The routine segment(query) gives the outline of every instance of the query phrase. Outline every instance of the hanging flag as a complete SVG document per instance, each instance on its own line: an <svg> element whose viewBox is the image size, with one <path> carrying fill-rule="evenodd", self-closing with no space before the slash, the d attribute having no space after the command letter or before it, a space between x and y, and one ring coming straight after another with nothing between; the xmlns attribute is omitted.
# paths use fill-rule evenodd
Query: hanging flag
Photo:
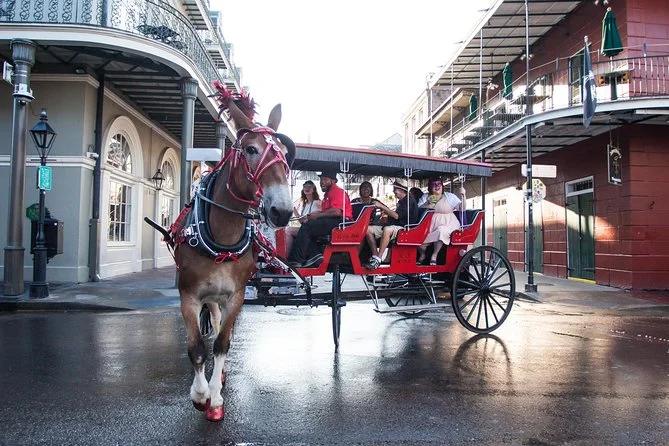
<svg viewBox="0 0 669 446"><path fill-rule="evenodd" d="M584 66L582 87L583 99L583 123L585 127L589 126L595 112L597 102L596 95L594 75L592 71L591 60L588 45L587 35L584 40L585 41L584 56Z"/></svg>

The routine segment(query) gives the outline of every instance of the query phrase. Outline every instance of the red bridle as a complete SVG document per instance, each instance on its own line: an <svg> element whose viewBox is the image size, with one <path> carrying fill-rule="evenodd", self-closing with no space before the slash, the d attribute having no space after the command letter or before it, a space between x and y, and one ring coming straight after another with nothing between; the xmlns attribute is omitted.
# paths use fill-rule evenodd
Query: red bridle
<svg viewBox="0 0 669 446"><path fill-rule="evenodd" d="M263 189L260 183L260 179L265 172L273 165L277 163L283 164L285 171L287 177L290 171L290 165L277 142L273 139L278 135L272 128L261 126L250 129L240 129L237 134L237 141L225 155L214 170L221 168L226 162L230 161L231 163L228 174L227 183L227 187L231 194L236 200L254 207L260 206L260 199L263 195ZM252 172L248 162L247 157L243 150L242 141L245 136L250 133L259 133L263 135L266 145L262 153L261 158L254 173ZM255 185L257 189L255 195L256 200L252 201L238 196L230 186L233 180L232 175L233 171L237 171L241 164L245 170L247 179Z"/></svg>

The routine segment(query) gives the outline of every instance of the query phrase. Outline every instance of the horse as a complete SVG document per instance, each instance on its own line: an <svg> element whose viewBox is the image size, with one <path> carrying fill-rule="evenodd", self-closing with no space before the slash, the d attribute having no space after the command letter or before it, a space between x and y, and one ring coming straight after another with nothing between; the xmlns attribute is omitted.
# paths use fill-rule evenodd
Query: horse
<svg viewBox="0 0 669 446"><path fill-rule="evenodd" d="M170 228L168 245L172 242L177 270L177 277L181 311L188 337L188 355L194 369L194 377L190 390L190 398L195 408L206 413L206 418L211 421L219 421L225 418L221 391L226 378L225 361L230 348L233 325L242 307L247 282L253 273L259 251L272 249L253 222L260 214L271 228L285 227L293 212L288 180L289 170L295 151L294 143L286 136L276 132L282 116L280 103L271 110L266 127L253 122L253 101L237 101L241 98L216 85L222 110L227 110L237 136L236 142L226 153L213 171L203 179L190 206L185 208ZM201 331L199 314L205 304L211 313L214 364L211 377L208 382L205 375L207 351ZM270 257L277 253L265 253Z"/></svg>

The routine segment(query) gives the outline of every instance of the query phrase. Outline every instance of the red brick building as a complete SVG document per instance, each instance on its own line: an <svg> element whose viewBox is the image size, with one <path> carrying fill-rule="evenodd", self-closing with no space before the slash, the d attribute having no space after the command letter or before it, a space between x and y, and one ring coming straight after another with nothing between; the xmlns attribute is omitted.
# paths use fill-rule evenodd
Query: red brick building
<svg viewBox="0 0 669 446"><path fill-rule="evenodd" d="M485 159L496 167L483 192L478 181L468 181L468 197L476 207L485 199L487 244L494 244L507 253L516 270L526 268L526 235L528 207L525 201L526 180L521 174L521 164L526 162L528 149L527 126L532 130L530 139L533 164L556 166L556 178L538 178L543 199L532 204L534 228L534 270L551 276L579 278L622 288L669 289L669 2L662 0L610 0L608 5L591 1L528 2L528 29L524 0L497 1L483 16L464 43L439 74L432 79L431 88L450 89L450 95L443 103L436 103L415 136L429 138L432 154L464 159ZM582 88L584 71L583 57L584 37L588 38L598 104L590 127L583 126ZM614 12L623 47L613 58L601 54L602 22L607 5ZM505 89L503 71L508 62L513 83ZM529 44L530 70L526 77L526 30ZM473 95L479 105L475 111L468 106ZM527 92L531 103L528 111Z"/></svg>

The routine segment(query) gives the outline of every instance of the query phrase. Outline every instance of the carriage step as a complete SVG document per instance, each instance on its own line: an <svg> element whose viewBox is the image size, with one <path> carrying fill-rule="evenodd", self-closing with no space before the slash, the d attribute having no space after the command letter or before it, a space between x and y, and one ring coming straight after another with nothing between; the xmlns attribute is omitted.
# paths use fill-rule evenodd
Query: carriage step
<svg viewBox="0 0 669 446"><path fill-rule="evenodd" d="M451 307L451 303L438 303L434 304L412 305L397 306L395 307L384 307L373 310L378 313L386 313L407 312L416 311L433 310L446 308Z"/></svg>

